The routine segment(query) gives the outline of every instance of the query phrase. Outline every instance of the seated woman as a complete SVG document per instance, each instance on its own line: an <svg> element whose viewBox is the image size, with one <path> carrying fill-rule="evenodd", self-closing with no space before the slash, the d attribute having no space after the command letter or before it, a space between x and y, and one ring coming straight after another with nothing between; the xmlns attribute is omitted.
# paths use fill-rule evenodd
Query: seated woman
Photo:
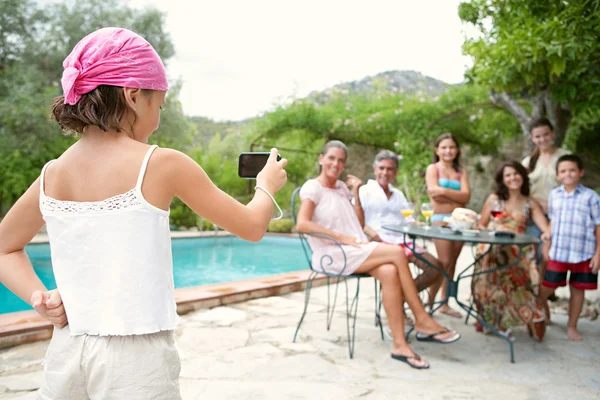
<svg viewBox="0 0 600 400"><path fill-rule="evenodd" d="M530 335L541 341L544 337L547 320L543 305L537 298L536 294L539 283L539 275L536 263L534 245L524 247L520 253L517 245L506 246L495 246L475 267L475 273L505 265L516 264L514 267L487 274L474 275L472 282L473 299L477 308L485 322L510 336L510 332L513 327L522 324L527 325ZM488 197L481 213L480 227L523 234L531 219L543 233L542 237L547 240L550 236L550 227L539 204L529 196L529 178L526 170L520 163L513 161L506 161L496 170L496 191ZM495 221L491 222L490 211L493 201L504 200L504 209ZM488 249L487 245L479 245L475 255L480 256ZM483 331L482 327L478 325L476 330Z"/></svg>
<svg viewBox="0 0 600 400"><path fill-rule="evenodd" d="M444 343L450 343L459 339L460 335L455 331L451 331L435 322L423 308L410 272L405 254L399 246L375 242L369 242L363 231L364 217L358 194L358 190L362 182L352 175L348 175L351 192L346 184L338 179L344 170L347 157L347 148L341 141L330 141L325 146L319 158L321 169L319 176L306 182L300 191L301 205L299 210L296 229L300 232L323 234L332 237L342 245L344 255L336 244L331 241L308 236L313 253L313 265L316 270L322 269L331 274L349 275L355 273L367 273L380 281L382 286L382 300L393 336L392 358L405 362L414 368L421 369L429 368L429 363L417 355L408 345L405 339L403 305L405 300L414 313L417 340ZM321 265L320 261L324 255L331 256L324 258L331 261ZM353 195L355 202L353 206L350 200Z"/></svg>

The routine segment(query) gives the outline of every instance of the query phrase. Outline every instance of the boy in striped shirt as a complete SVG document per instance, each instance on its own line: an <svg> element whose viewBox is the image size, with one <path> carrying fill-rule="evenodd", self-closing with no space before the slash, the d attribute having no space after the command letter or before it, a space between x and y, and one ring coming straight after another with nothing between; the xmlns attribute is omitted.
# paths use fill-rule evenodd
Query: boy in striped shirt
<svg viewBox="0 0 600 400"><path fill-rule="evenodd" d="M593 190L581 185L580 181L584 174L582 160L578 157L570 154L561 156L558 160L556 167L558 180L562 185L552 190L548 202L552 241L549 255L549 259L540 291L540 297L548 312L547 303L548 297L557 287L566 285L567 277L567 272L570 272L569 281L571 295L569 305L569 314L567 326L567 332L569 339L577 341L583 340L577 329L577 324L583 305L585 296L583 291L597 289L598 272L600 265L600 196Z"/></svg>

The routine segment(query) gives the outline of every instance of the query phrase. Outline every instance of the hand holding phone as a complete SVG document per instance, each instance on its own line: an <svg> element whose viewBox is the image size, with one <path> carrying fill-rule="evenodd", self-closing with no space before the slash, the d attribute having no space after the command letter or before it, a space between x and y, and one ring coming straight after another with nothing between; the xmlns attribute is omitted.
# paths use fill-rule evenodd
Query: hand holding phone
<svg viewBox="0 0 600 400"><path fill-rule="evenodd" d="M242 153L239 158L238 174L241 178L257 180L257 184L266 188L273 194L280 189L285 183L287 179L287 174L284 168L287 164L287 160L282 158L278 153L277 149L273 148L270 153L264 152Z"/></svg>
<svg viewBox="0 0 600 400"><path fill-rule="evenodd" d="M268 160L271 153L269 152L245 152L240 154L239 159L238 169L238 173L239 177L246 179L256 179L257 175L260 173L267 163ZM277 153L277 161L281 161L281 156Z"/></svg>

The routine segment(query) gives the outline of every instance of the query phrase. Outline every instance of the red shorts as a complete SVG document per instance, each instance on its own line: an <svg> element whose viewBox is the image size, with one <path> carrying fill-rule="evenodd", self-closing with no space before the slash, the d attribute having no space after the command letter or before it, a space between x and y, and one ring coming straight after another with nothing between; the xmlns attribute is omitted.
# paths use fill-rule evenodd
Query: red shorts
<svg viewBox="0 0 600 400"><path fill-rule="evenodd" d="M570 271L569 284L574 287L581 290L593 290L597 289L598 274L592 273L590 266L590 260L585 261L578 263L568 263L551 260L549 260L547 264L546 270L542 284L547 287L552 288L556 288L560 286L566 286L567 278L567 272Z"/></svg>

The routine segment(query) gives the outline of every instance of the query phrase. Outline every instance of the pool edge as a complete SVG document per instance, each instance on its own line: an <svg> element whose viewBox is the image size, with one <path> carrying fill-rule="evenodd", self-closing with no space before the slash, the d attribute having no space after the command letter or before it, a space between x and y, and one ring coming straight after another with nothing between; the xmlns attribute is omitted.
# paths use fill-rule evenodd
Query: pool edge
<svg viewBox="0 0 600 400"><path fill-rule="evenodd" d="M258 298L274 296L304 290L306 286L306 282L311 272L309 269L281 274L230 282L175 289L175 297L178 315L183 315L199 309L211 308L228 304L236 303ZM0 350L22 344L49 339L52 334L52 325L41 317L34 311L22 311L4 314L0 314ZM322 286L326 281L326 276L320 276L313 281L313 286Z"/></svg>

